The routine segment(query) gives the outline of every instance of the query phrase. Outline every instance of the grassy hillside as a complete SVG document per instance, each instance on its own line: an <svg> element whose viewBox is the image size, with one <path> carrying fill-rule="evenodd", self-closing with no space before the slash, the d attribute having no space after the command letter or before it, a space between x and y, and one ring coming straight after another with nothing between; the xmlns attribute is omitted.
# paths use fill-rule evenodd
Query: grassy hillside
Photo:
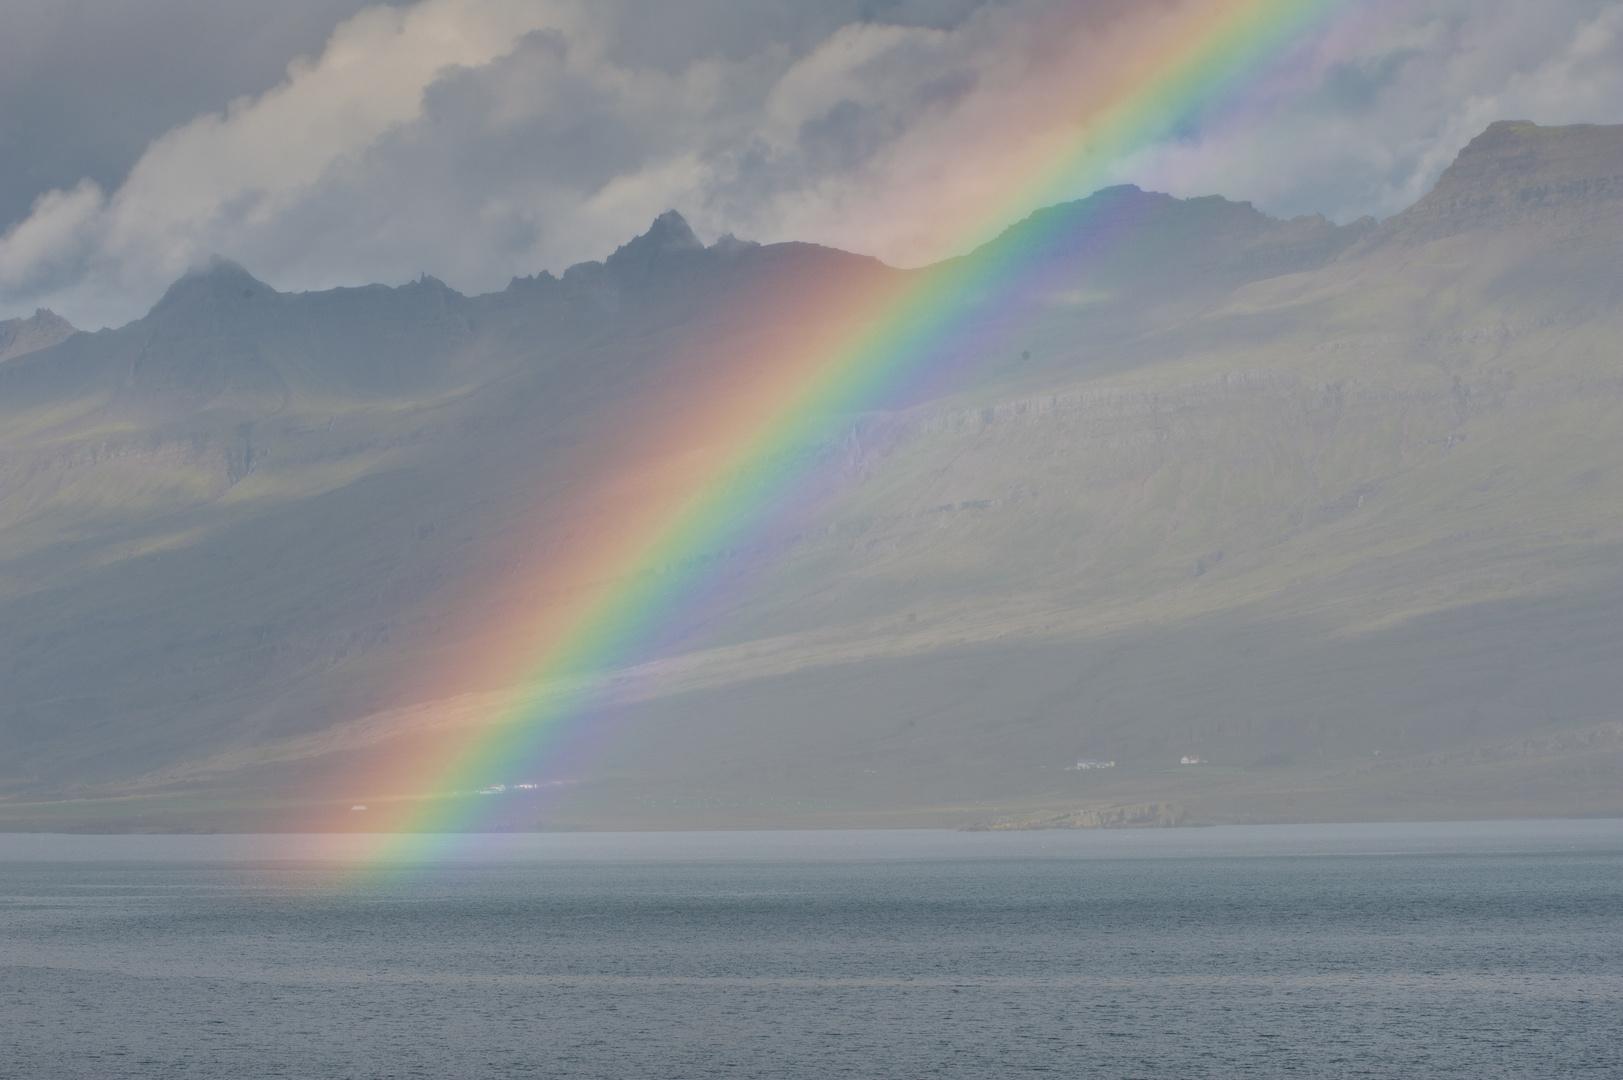
<svg viewBox="0 0 1623 1080"><path fill-rule="evenodd" d="M1386 223L1275 222L1240 204L1109 190L1091 200L1113 240L1076 256L1034 317L1003 325L973 368L910 388L884 412L844 419L819 496L766 545L726 554L721 573L749 582L694 618L669 653L619 677L611 704L535 772L540 794L503 797L498 825L570 827L1177 822L1623 813L1623 265L1623 129L1498 124L1470 145L1422 203ZM827 287L885 288L900 276L868 260L804 246L699 248L679 220L667 219L608 261L468 300L436 283L282 297L227 264L183 280L146 320L0 363L0 755L5 827L357 827L346 807L365 799L373 828L442 793L357 790L359 767L404 745L457 746L517 687L443 679L443 656L520 617L538 598L490 586L594 519L579 494L612 441L661 410L698 409L706 348L800 317L797 298ZM1111 770L1067 770L1081 757L1118 761ZM1053 225L1040 213L996 244Z"/></svg>

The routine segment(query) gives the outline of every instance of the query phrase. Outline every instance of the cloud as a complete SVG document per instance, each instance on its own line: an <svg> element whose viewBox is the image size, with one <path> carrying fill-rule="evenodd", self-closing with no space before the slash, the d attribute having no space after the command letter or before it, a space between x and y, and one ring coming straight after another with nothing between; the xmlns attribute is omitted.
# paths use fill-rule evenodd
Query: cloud
<svg viewBox="0 0 1623 1080"><path fill-rule="evenodd" d="M1183 195L1219 192L1285 215L1320 210L1338 219L1395 212L1419 195L1465 141L1495 119L1623 121L1623 4L1552 0L1534 10L1513 0L1421 0L1372 3L1275 79L1183 135L1060 184L1023 194L1027 176L1076 135L1077 118L1200 0L1144 5L1125 0L916 3L702 0L655 5L632 0L425 0L411 5L363 9L338 25L317 58L293 63L282 82L157 136L115 188L91 180L46 191L0 241L0 315L45 303L85 326L137 317L184 267L219 252L286 290L405 279L427 270L470 292L502 287L509 276L601 257L673 205L703 234L820 241L911 265L963 249L1048 198L1083 195L1102 182L1129 181Z"/></svg>
<svg viewBox="0 0 1623 1080"><path fill-rule="evenodd" d="M1513 0L1433 0L1404 5L1409 11L1362 40L1339 43L1295 100L1257 124L1246 119L1232 129L1217 127L1188 142L1152 148L1122 166L1143 184L1186 195L1218 192L1252 200L1270 212L1285 216L1319 211L1341 222L1366 214L1384 218L1403 209L1424 194L1462 146L1494 120L1524 119L1547 125L1623 122L1623 4L1557 0L1530 6Z"/></svg>
<svg viewBox="0 0 1623 1080"><path fill-rule="evenodd" d="M369 4L369 0L286 0L222 3L217 0L5 0L0 12L0 188L0 230L24 217L38 194L56 188L70 190L83 178L107 190L115 189L154 137L240 96L262 93L282 81L290 58L317 55L337 23Z"/></svg>
<svg viewBox="0 0 1623 1080"><path fill-rule="evenodd" d="M568 13L559 5L491 0L429 0L407 8L369 7L339 25L316 61L295 60L284 82L256 98L237 99L222 112L204 114L154 140L111 196L92 181L41 196L29 216L0 240L0 287L20 293L79 276L67 293L88 289L104 304L141 303L160 279L174 276L212 250L252 250L257 236L275 231L319 180L396 128L419 117L425 89L451 69L484 64L510 50L517 37L549 22L564 23Z"/></svg>

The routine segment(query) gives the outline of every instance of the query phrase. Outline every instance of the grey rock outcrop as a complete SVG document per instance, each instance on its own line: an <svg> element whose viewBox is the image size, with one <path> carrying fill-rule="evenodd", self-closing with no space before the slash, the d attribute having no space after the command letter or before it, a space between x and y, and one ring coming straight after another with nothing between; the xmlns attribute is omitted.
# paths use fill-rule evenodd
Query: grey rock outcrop
<svg viewBox="0 0 1623 1080"><path fill-rule="evenodd" d="M33 316L0 321L0 362L55 345L76 333L76 329L64 319L47 309L38 309Z"/></svg>

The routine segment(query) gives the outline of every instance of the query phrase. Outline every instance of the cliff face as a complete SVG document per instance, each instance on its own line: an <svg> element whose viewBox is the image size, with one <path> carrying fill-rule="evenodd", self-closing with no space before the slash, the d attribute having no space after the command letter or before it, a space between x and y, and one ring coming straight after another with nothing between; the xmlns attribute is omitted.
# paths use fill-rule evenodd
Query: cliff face
<svg viewBox="0 0 1623 1080"><path fill-rule="evenodd" d="M1566 235L1593 228L1616 229L1623 216L1623 126L1578 125L1566 127L1540 127L1524 121L1500 121L1472 140L1424 198L1385 225L1386 232L1420 244L1473 230L1532 225Z"/></svg>
<svg viewBox="0 0 1623 1080"><path fill-rule="evenodd" d="M1035 215L969 259L1037 252L1051 272L1018 319L987 311L979 353L948 373L898 389L884 411L843 420L809 496L767 538L710 556L723 577L748 584L697 603L659 658L616 676L593 755L540 766L563 797L503 803L506 825L1123 823L1123 808L1176 802L1192 821L1620 812L1616 701L1623 698L1623 375L1623 229L1616 176L1623 130L1501 124L1471 143L1427 198L1383 225L1271 220L1245 204L1115 189ZM772 342L818 331L806 298L887 290L918 275L812 245L700 244L677 215L609 257L469 299L435 281L285 296L225 263L186 277L143 321L14 356L0 366L0 773L0 822L123 826L137 805L153 826L344 827L367 761L408 748L453 751L518 688L448 679L445 667L547 602L510 583L605 523L580 495L608 459L639 476L638 433L711 408L727 354L773 363ZM1080 756L1118 760L1108 772L1066 771ZM1214 764L1174 769L1186 753Z"/></svg>

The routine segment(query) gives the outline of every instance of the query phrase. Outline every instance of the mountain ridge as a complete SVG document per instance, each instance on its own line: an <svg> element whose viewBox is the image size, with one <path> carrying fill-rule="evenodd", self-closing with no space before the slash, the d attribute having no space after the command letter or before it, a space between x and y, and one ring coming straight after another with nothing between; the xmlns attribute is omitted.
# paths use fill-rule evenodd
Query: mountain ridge
<svg viewBox="0 0 1623 1080"><path fill-rule="evenodd" d="M40 308L29 318L16 318L0 321L0 363L18 356L55 345L78 332L69 322L49 310Z"/></svg>
<svg viewBox="0 0 1623 1080"><path fill-rule="evenodd" d="M1054 291L1030 319L988 323L995 344L956 385L922 384L841 425L826 449L832 479L781 533L720 557L757 583L740 601L695 611L686 640L621 680L595 724L624 733L587 759L565 753L555 767L567 799L504 803L496 827L667 827L754 824L973 824L995 820L1120 819L1111 808L1177 801L1196 821L1617 812L1615 726L1619 527L1617 226L1610 187L1623 128L1490 127L1412 210L1381 223L1276 222L1245 204L1114 189L1033 215L966 259L992 257L1088 218L1095 246L1054 254ZM454 747L513 687L437 684L426 672L539 599L491 586L597 520L571 490L616 437L652 420L632 399L680 414L717 375L709 351L748 347L804 315L803 296L890 288L952 267L905 271L815 245L701 244L674 211L606 259L469 298L428 277L406 285L282 295L223 262L181 279L144 320L19 355L0 365L0 679L0 825L7 827L354 827L347 805L384 794L345 787L369 756L408 745ZM1064 771L1081 755L1122 759L1110 777ZM1219 764L1193 773L1158 764L1192 751Z"/></svg>

